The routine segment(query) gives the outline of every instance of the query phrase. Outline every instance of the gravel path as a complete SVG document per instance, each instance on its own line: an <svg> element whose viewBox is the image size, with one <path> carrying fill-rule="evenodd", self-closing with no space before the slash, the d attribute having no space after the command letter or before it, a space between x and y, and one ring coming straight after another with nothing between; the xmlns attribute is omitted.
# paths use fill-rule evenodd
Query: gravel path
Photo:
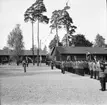
<svg viewBox="0 0 107 105"><path fill-rule="evenodd" d="M60 70L57 69L51 70L50 67L42 67L44 66L38 67L33 67L31 66L27 68L27 73L23 73L23 69L21 66L16 69L14 66L8 66L4 68L6 69L2 68L4 67L0 68L0 72L4 70L4 74L5 74L7 70L10 74L2 75L0 79L0 83L1 91L0 90L1 96L1 105L54 105L52 104L61 105L107 105L107 91L102 92L102 91L98 90L100 89L100 84L98 80L90 79L89 76L78 76L78 75L66 72L66 74L61 74Z"/></svg>

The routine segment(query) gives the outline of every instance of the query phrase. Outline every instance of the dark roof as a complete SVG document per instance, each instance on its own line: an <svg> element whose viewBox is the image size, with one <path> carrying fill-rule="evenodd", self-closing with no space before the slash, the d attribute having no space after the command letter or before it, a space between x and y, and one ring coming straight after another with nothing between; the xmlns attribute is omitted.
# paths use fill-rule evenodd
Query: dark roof
<svg viewBox="0 0 107 105"><path fill-rule="evenodd" d="M10 55L8 51L6 50L0 50L0 54L1 56L4 55ZM24 50L24 55L32 55L32 50ZM44 51L40 51L39 54L42 55L46 55L48 54ZM37 51L34 51L34 55L37 55ZM11 52L12 54L12 51Z"/></svg>
<svg viewBox="0 0 107 105"><path fill-rule="evenodd" d="M0 55L9 55L9 52L4 50L0 50Z"/></svg>
<svg viewBox="0 0 107 105"><path fill-rule="evenodd" d="M24 53L24 55L32 55L32 50L25 50ZM42 55L46 55L48 54L44 51L39 51L39 54ZM37 55L37 51L34 51L34 55Z"/></svg>
<svg viewBox="0 0 107 105"><path fill-rule="evenodd" d="M107 54L107 48L99 47L74 47L68 46L70 47L62 46L60 47L55 47L57 48L53 49L54 51L52 51L51 56L56 49L58 52L59 50L60 54L87 54L85 53L90 52L92 54Z"/></svg>

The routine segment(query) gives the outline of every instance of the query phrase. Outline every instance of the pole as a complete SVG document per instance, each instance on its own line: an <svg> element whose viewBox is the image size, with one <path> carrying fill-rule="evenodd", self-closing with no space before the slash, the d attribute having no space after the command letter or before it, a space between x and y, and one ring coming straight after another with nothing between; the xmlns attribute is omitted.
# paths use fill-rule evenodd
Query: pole
<svg viewBox="0 0 107 105"><path fill-rule="evenodd" d="M37 66L39 66L39 20L38 18L37 26L38 30L37 28L37 40L38 44L37 55Z"/></svg>
<svg viewBox="0 0 107 105"><path fill-rule="evenodd" d="M40 54L40 67L41 65L41 52ZM40 41L40 53L41 51L41 39Z"/></svg>
<svg viewBox="0 0 107 105"><path fill-rule="evenodd" d="M33 20L32 23L32 49L33 61L33 65L35 65L34 60L34 35L33 24Z"/></svg>

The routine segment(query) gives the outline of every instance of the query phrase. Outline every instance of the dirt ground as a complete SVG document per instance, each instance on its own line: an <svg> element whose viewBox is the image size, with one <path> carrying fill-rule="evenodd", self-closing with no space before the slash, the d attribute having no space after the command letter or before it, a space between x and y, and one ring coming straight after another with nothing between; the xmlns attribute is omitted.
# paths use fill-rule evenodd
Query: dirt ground
<svg viewBox="0 0 107 105"><path fill-rule="evenodd" d="M40 67L34 66L33 67L31 63L30 65L27 69L27 71L25 74L22 66L10 65L0 65L0 97L1 105L107 105L107 91L102 92L100 89L100 83L99 81L94 79L90 79L88 75L82 76L81 76L67 72L64 74L62 74L60 70L55 68L52 70L47 66L43 64Z"/></svg>

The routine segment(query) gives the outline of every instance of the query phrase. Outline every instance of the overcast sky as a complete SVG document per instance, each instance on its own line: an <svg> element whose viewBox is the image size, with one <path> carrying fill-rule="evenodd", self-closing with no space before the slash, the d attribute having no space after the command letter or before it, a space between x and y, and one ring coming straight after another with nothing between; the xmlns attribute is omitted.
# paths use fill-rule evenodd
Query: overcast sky
<svg viewBox="0 0 107 105"><path fill-rule="evenodd" d="M71 8L68 11L73 20L75 26L76 24L77 28L77 29L75 34L79 33L85 35L86 38L91 41L94 41L95 37L98 33L103 36L106 40L106 44L107 42L107 34L106 30L107 24L106 26L107 20L106 22L107 14L106 8L107 10L106 4L106 0L69 0L69 2L68 3ZM0 49L7 45L7 37L8 35L12 30L15 26L17 24L21 24L21 28L23 33L25 46L26 49L30 49L32 46L32 37L31 24L30 22L26 23L24 21L24 13L28 7L29 8L36 0L0 0ZM46 15L50 18L54 10L62 9L65 5L68 0L44 0L44 3L46 7L47 11ZM54 30L52 35L51 33L50 35L50 30L49 25L51 24L40 24L40 38L42 41L42 48L46 45L48 46L49 43L53 38L55 34ZM37 27L37 23L35 23L34 28L35 28L34 33L35 41L35 45L37 45L37 30L36 32ZM59 32L59 36L61 40L62 38L66 32L65 29L61 29Z"/></svg>

